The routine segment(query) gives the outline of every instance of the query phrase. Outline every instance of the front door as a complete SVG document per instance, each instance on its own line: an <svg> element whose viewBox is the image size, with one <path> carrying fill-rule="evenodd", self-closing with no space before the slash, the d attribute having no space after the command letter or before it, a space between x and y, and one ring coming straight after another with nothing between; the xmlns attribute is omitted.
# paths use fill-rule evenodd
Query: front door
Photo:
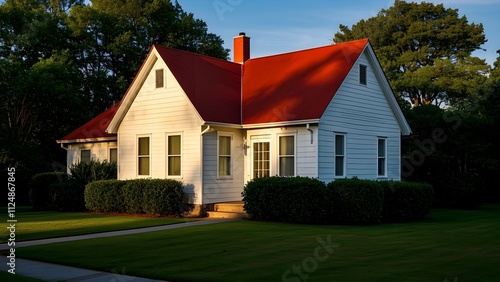
<svg viewBox="0 0 500 282"><path fill-rule="evenodd" d="M253 159L252 166L252 178L270 177L270 142L268 141L257 140L252 142Z"/></svg>

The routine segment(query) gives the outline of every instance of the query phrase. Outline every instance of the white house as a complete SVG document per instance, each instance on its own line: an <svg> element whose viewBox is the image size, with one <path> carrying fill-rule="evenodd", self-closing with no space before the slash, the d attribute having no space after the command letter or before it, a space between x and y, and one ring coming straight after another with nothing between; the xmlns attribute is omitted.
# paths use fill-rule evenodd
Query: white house
<svg viewBox="0 0 500 282"><path fill-rule="evenodd" d="M400 147L401 135L410 135L410 129L371 46L367 39L258 58L250 58L250 38L243 33L234 38L235 61L231 62L201 55L154 45L121 102L57 142L68 150L68 164L87 159L118 160L118 179L151 178L171 178L183 181L190 203L197 205L240 200L244 184L253 178L278 175L315 177L325 182L340 178L387 179L400 181L401 161Z"/></svg>

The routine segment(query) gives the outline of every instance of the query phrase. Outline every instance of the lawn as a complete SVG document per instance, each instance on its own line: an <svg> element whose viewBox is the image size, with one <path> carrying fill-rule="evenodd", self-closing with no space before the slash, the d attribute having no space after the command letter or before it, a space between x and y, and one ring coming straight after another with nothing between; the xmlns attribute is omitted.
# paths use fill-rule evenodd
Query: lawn
<svg viewBox="0 0 500 282"><path fill-rule="evenodd" d="M124 236L54 244L17 249L16 253L20 257L151 278L175 281L417 281L500 281L500 206L488 206L480 210L433 210L427 220L412 223L365 226L319 226L241 221Z"/></svg>
<svg viewBox="0 0 500 282"><path fill-rule="evenodd" d="M29 207L18 207L16 210L16 241L21 241L48 238L86 234L137 228L154 226L185 222L184 218L147 217L133 216L126 216L95 214L79 212L35 212ZM2 231L0 234L0 243L5 243L8 238L6 217L0 221L0 228ZM2 208L2 214L7 215L6 209Z"/></svg>

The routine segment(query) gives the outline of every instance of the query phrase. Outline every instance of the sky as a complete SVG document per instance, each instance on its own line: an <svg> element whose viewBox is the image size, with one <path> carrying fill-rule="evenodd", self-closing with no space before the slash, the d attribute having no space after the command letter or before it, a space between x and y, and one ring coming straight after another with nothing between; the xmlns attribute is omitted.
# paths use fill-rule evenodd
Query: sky
<svg viewBox="0 0 500 282"><path fill-rule="evenodd" d="M367 19L374 16L382 9L389 8L394 4L394 0L350 0L338 1L316 0L178 0L184 11L193 13L195 17L206 22L210 32L220 36L224 41L224 47L232 51L233 37L244 31L251 39L251 57L253 58L328 45L333 43L332 39L334 34L339 31L339 24L346 25L350 27L362 19ZM500 0L426 0L435 4L443 3L446 8L458 9L460 17L465 15L470 23L483 24L487 42L480 47L484 50L477 51L472 54L487 61L491 66L498 56L496 51L500 49Z"/></svg>

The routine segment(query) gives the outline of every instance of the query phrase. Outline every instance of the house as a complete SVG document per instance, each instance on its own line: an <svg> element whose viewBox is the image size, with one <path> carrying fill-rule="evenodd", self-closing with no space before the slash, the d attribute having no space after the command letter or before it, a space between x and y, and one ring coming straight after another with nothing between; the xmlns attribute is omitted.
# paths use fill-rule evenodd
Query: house
<svg viewBox="0 0 500 282"><path fill-rule="evenodd" d="M278 175L314 177L326 182L339 178L356 177L366 179L400 180L401 162L401 136L410 134L410 128L398 104L368 39L258 58L250 58L250 38L242 33L234 39L234 62L227 61L157 45L153 45L138 73L121 101L103 113L58 141L67 150L68 164L93 159L118 161L118 179L153 178L170 178L182 181L190 203L197 205L240 200L244 184L254 178Z"/></svg>

